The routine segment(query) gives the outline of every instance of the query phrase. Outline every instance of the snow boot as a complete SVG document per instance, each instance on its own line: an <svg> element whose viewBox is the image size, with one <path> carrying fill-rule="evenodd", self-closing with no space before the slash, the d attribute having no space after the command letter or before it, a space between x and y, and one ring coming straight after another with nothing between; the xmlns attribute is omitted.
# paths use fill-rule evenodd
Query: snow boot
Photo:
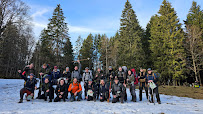
<svg viewBox="0 0 203 114"><path fill-rule="evenodd" d="M23 103L23 99L19 99L21 100L17 103Z"/></svg>

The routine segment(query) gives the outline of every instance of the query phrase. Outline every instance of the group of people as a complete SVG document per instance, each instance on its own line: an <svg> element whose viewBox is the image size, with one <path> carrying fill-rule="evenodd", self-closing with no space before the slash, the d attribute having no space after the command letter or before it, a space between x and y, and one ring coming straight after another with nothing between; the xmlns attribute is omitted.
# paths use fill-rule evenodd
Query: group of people
<svg viewBox="0 0 203 114"><path fill-rule="evenodd" d="M72 102L77 100L78 101L85 99L88 101L96 101L97 98L102 102L107 101L109 102L110 97L110 93L112 93L112 103L121 102L127 101L127 95L126 88L130 87L129 88L133 103L136 102L136 95L135 91L136 85L139 85L139 100L142 101L142 92L143 88L145 89L146 97L149 101L149 102L154 103L153 95L156 94L157 103L161 104L160 97L159 97L157 81L158 81L158 76L152 72L151 68L147 68L147 72L140 68L140 72L136 74L135 68L129 70L119 67L117 73L113 70L112 66L109 66L108 73L104 74L101 70L101 68L97 69L96 73L92 74L88 67L86 67L84 72L81 76L81 65L79 59L78 62L79 66L74 66L74 71L70 72L69 67L67 67L62 73L55 65L53 71L50 70L49 65L45 64L44 63L39 73L39 77L38 82L35 74L34 66L32 63L24 68L23 71L19 70L19 75L25 80L24 87L20 91L20 99L19 103L22 103L24 94L27 93L25 100L30 101L32 97L34 100L34 91L39 88L37 99L44 99L46 102L49 96L49 103L54 99L54 102L58 102L62 100L65 102L68 98L68 94L70 94L70 101ZM81 82L83 82L84 86L84 92L82 89ZM83 91L85 98L82 98ZM54 92L57 96L54 98ZM37 88L37 82L39 86ZM150 95L147 94L150 93Z"/></svg>

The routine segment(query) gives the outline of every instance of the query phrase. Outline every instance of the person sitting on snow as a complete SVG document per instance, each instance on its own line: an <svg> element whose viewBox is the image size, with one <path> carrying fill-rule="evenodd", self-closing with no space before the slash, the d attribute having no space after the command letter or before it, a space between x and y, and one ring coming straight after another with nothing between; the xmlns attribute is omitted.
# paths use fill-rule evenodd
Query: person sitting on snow
<svg viewBox="0 0 203 114"><path fill-rule="evenodd" d="M36 81L34 78L34 74L32 72L29 77L31 78L27 78L27 77L22 75L22 71L20 70L18 71L20 76L26 81L24 88L23 87L20 91L20 101L17 103L22 103L23 101L24 92L25 93L27 93L27 97L30 95L32 98L34 95L34 90L38 88L35 86L37 82ZM30 101L28 98L27 101Z"/></svg>
<svg viewBox="0 0 203 114"><path fill-rule="evenodd" d="M96 86L92 83L92 79L89 79L88 84L86 87L88 88L86 88L87 92L87 96L86 97L87 101L91 101L92 100L96 101L96 93L95 89L96 91Z"/></svg>
<svg viewBox="0 0 203 114"><path fill-rule="evenodd" d="M66 95L67 89L66 90L67 86L66 87L65 82L62 78L56 88L55 92L57 96L54 100L54 102L57 102L61 100L62 98L65 103L65 99L67 94Z"/></svg>
<svg viewBox="0 0 203 114"><path fill-rule="evenodd" d="M49 96L49 102L52 102L52 100L54 96L54 91L51 83L49 83L49 79L50 78L46 77L44 83L42 85L42 90L44 93L44 100L47 101L47 96Z"/></svg>
<svg viewBox="0 0 203 114"><path fill-rule="evenodd" d="M102 102L106 101L109 97L109 88L107 87L107 83L106 85L104 80L101 80L100 83L99 93L100 97L100 101Z"/></svg>
<svg viewBox="0 0 203 114"><path fill-rule="evenodd" d="M78 81L77 78L74 78L73 81L74 82L70 84L68 90L70 92L71 96L70 101L73 102L74 101L76 96L78 96L77 101L80 101L82 97L81 96L82 89L81 85Z"/></svg>
<svg viewBox="0 0 203 114"><path fill-rule="evenodd" d="M158 104L162 104L161 103L159 95L157 81L158 81L158 77L154 72L153 74L151 68L149 68L147 69L148 73L146 77L146 79L148 82L149 83L153 83L157 86L155 88L149 87L149 89L151 96L151 101L149 102L154 103L153 94L151 93L155 93L156 95L157 100Z"/></svg>
<svg viewBox="0 0 203 114"><path fill-rule="evenodd" d="M119 97L121 101L121 103L124 103L124 99L126 90L126 86L125 88L124 85L120 83L119 84L119 79L116 77L114 80L115 83L112 85L112 92L113 98L112 103L120 102L119 101Z"/></svg>
<svg viewBox="0 0 203 114"><path fill-rule="evenodd" d="M87 96L87 91L88 81L89 79L93 79L92 73L90 71L89 73L89 68L87 67L86 66L85 71L83 74L83 78L82 79L84 84L85 94L85 100Z"/></svg>

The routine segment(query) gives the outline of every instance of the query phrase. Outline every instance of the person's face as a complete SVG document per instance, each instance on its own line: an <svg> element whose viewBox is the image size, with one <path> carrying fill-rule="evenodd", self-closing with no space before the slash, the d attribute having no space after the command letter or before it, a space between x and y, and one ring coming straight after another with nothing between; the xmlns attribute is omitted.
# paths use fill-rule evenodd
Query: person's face
<svg viewBox="0 0 203 114"><path fill-rule="evenodd" d="M100 72L102 70L100 68L96 71Z"/></svg>
<svg viewBox="0 0 203 114"><path fill-rule="evenodd" d="M93 84L92 83L92 81L89 81L89 85Z"/></svg>
<svg viewBox="0 0 203 114"><path fill-rule="evenodd" d="M115 83L118 84L118 81L120 80L115 80Z"/></svg>
<svg viewBox="0 0 203 114"><path fill-rule="evenodd" d="M34 76L30 75L30 79L33 79L33 77Z"/></svg>
<svg viewBox="0 0 203 114"><path fill-rule="evenodd" d="M128 74L131 75L131 71L128 71Z"/></svg>
<svg viewBox="0 0 203 114"><path fill-rule="evenodd" d="M119 67L119 71L122 71L122 69L123 68Z"/></svg>
<svg viewBox="0 0 203 114"><path fill-rule="evenodd" d="M112 70L112 68L109 68L109 70Z"/></svg>
<svg viewBox="0 0 203 114"><path fill-rule="evenodd" d="M72 81L75 83L77 83L77 79L76 78Z"/></svg>
<svg viewBox="0 0 203 114"><path fill-rule="evenodd" d="M88 69L85 69L85 72L88 72Z"/></svg>
<svg viewBox="0 0 203 114"><path fill-rule="evenodd" d="M46 68L48 67L45 65L43 65L44 70Z"/></svg>
<svg viewBox="0 0 203 114"><path fill-rule="evenodd" d="M78 67L76 65L74 69L77 70L78 70Z"/></svg>
<svg viewBox="0 0 203 114"><path fill-rule="evenodd" d="M140 72L143 72L143 69L140 69Z"/></svg>
<svg viewBox="0 0 203 114"><path fill-rule="evenodd" d="M66 68L67 73L69 70L69 68Z"/></svg>
<svg viewBox="0 0 203 114"><path fill-rule="evenodd" d="M101 84L104 85L104 80L101 80Z"/></svg>
<svg viewBox="0 0 203 114"><path fill-rule="evenodd" d="M45 79L45 83L48 83L50 81L47 79Z"/></svg>
<svg viewBox="0 0 203 114"><path fill-rule="evenodd" d="M153 72L150 70L149 69L148 74L151 74Z"/></svg>
<svg viewBox="0 0 203 114"><path fill-rule="evenodd" d="M63 85L64 84L64 80L60 80L60 85Z"/></svg>

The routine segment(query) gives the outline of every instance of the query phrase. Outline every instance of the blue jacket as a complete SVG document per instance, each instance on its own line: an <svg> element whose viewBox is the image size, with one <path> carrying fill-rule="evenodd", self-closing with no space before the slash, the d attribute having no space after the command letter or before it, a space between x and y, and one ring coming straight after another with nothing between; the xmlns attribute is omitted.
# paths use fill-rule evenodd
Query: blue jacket
<svg viewBox="0 0 203 114"><path fill-rule="evenodd" d="M32 93L34 93L35 85L37 83L36 79L33 78L32 81L29 77L28 79L27 77L22 75L22 73L19 73L19 74L26 82L26 83L24 87Z"/></svg>
<svg viewBox="0 0 203 114"><path fill-rule="evenodd" d="M61 76L61 74L59 70L56 71L58 72L52 71L52 73L51 76L52 74L52 79L59 79Z"/></svg>
<svg viewBox="0 0 203 114"><path fill-rule="evenodd" d="M158 80L158 76L154 73L150 74L148 74L146 75L146 79L147 81L152 80L154 81L152 82L156 83Z"/></svg>

